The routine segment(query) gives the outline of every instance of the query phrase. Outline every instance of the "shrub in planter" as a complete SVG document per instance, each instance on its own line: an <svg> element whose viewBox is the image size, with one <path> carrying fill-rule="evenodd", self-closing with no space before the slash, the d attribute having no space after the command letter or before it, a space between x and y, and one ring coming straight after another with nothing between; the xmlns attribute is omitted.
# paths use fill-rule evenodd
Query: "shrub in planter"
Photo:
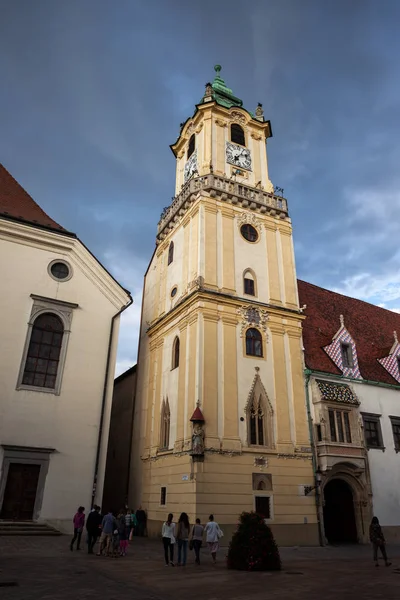
<svg viewBox="0 0 400 600"><path fill-rule="evenodd" d="M278 548L274 539L271 529L267 526L263 517L255 512L243 512L240 516L240 521L237 530L233 536L229 546L227 562L228 568L240 570L256 571L281 570L281 562Z"/></svg>

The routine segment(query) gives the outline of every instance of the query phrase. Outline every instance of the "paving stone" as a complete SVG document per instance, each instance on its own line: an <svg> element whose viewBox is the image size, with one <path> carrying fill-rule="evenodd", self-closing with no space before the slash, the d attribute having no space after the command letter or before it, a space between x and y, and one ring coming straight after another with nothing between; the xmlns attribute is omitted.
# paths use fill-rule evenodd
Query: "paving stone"
<svg viewBox="0 0 400 600"><path fill-rule="evenodd" d="M225 562L226 549L220 549L218 563L214 567L205 549L202 554L202 565L196 566L190 551L187 567L164 567L162 542L136 538L130 547L128 557L112 558L88 556L85 550L70 552L68 535L60 538L0 538L0 584L14 583L16 585L0 587L0 600L90 600L101 597L107 600L200 600L253 600L266 597L270 600L338 600L353 600L356 596L368 600L376 599L394 600L400 598L400 547L387 548L393 564L387 569L383 564L378 568L374 567L369 546L360 546L337 548L303 548L281 549L283 572L250 573L227 570Z"/></svg>

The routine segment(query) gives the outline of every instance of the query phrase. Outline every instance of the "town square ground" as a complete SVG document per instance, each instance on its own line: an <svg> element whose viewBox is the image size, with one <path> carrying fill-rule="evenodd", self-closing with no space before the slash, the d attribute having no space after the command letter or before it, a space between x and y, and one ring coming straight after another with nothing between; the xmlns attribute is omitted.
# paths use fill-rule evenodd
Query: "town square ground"
<svg viewBox="0 0 400 600"><path fill-rule="evenodd" d="M213 566L206 552L203 552L201 567L195 566L190 552L188 565L184 568L164 568L161 542L147 539L134 539L128 557L115 559L89 556L83 551L70 553L68 536L54 538L26 537L0 537L0 600L89 600L101 598L105 600L170 600L174 599L203 600L250 600L261 598L285 600L350 599L361 597L365 600L378 599L394 600L400 598L400 546L387 548L393 564L386 569L381 562L379 569L374 567L369 546L358 546L318 548L282 548L283 571L279 573L247 573L228 570L225 565L226 548L220 548L218 565Z"/></svg>

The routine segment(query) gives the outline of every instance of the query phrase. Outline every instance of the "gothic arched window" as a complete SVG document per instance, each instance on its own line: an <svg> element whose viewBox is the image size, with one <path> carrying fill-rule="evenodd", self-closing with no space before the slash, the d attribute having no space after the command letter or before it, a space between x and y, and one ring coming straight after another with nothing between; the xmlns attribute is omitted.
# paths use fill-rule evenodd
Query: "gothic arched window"
<svg viewBox="0 0 400 600"><path fill-rule="evenodd" d="M174 369L178 367L179 366L180 342L178 337L176 337L173 344L172 355L172 369Z"/></svg>
<svg viewBox="0 0 400 600"><path fill-rule="evenodd" d="M190 138L188 146L187 157L188 158L194 153L195 147L195 134L192 134L192 136Z"/></svg>
<svg viewBox="0 0 400 600"><path fill-rule="evenodd" d="M232 142L240 145L245 146L245 136L243 128L239 125L235 123L231 125L231 140Z"/></svg>
<svg viewBox="0 0 400 600"><path fill-rule="evenodd" d="M261 333L258 329L254 328L249 328L246 332L246 355L251 356L263 357L262 337Z"/></svg>
<svg viewBox="0 0 400 600"><path fill-rule="evenodd" d="M36 318L33 325L26 358L22 380L22 384L31 386L48 388L53 389L56 387L56 381L59 365L64 329L63 323L59 317L51 313L44 313Z"/></svg>
<svg viewBox="0 0 400 600"><path fill-rule="evenodd" d="M162 403L161 414L160 439L160 449L168 449L169 445L170 431L170 411L168 397L165 403L164 399Z"/></svg>
<svg viewBox="0 0 400 600"><path fill-rule="evenodd" d="M249 295L256 296L256 279L254 273L249 269L247 269L244 273L243 277L244 293L244 294Z"/></svg>
<svg viewBox="0 0 400 600"><path fill-rule="evenodd" d="M169 246L168 253L168 265L172 263L173 262L174 254L174 245L173 241L171 241Z"/></svg>
<svg viewBox="0 0 400 600"><path fill-rule="evenodd" d="M262 401L261 396L257 402L253 401L248 409L248 438L249 445L266 445L265 434L265 425L264 410Z"/></svg>

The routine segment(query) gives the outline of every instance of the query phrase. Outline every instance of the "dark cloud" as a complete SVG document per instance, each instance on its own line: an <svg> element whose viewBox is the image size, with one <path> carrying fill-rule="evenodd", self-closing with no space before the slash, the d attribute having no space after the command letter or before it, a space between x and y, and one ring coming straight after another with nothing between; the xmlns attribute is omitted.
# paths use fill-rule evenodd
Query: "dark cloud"
<svg viewBox="0 0 400 600"><path fill-rule="evenodd" d="M251 111L260 100L272 122L274 137L268 144L271 180L285 189L293 220L299 276L328 287L333 287L396 308L400 307L399 256L398 252L400 195L399 188L399 35L400 4L395 0L379 3L372 0L259 0L246 5L236 0L192 3L181 0L134 2L127 0L71 0L66 4L50 0L2 0L0 28L0 159L52 217L79 234L92 251L113 270L139 301L143 269L152 252L159 213L174 193L174 159L168 146L177 138L179 123L189 117L202 94L204 83L213 76L213 64L222 63L225 80ZM137 351L127 329L136 327L139 312L126 319L120 358L125 366Z"/></svg>

